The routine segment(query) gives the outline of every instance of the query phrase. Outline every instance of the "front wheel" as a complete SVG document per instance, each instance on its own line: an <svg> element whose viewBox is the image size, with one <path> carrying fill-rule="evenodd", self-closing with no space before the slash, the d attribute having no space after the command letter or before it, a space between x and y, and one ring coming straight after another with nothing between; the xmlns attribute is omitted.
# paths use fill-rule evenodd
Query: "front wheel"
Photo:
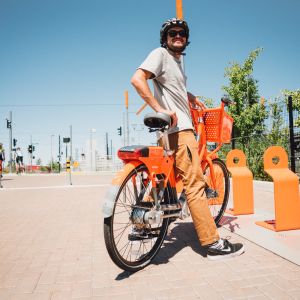
<svg viewBox="0 0 300 300"><path fill-rule="evenodd" d="M212 159L212 167L214 172L215 182L215 187L213 187L212 178L212 173L210 169L209 165L207 165L203 172L206 182L208 186L207 191L208 205L210 209L212 215L215 221L216 225L218 225L226 209L228 202L230 185L229 184L229 176L227 168L224 162L218 158Z"/></svg>
<svg viewBox="0 0 300 300"><path fill-rule="evenodd" d="M104 235L106 247L109 254L114 263L123 270L131 272L135 272L143 268L149 264L158 252L164 240L167 230L169 222L169 218L164 218L157 224L147 224L144 220L145 213L154 210L155 203L152 194L152 184L149 176L149 172L145 165L141 165L130 172L120 187L116 197L112 216L104 219ZM169 187L165 189L163 201L161 203L169 204L171 200L171 191Z"/></svg>

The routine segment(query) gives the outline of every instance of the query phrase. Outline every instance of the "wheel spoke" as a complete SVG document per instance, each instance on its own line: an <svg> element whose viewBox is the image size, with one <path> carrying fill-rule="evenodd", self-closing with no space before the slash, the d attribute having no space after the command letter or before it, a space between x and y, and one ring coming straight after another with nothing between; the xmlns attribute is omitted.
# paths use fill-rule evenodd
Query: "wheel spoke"
<svg viewBox="0 0 300 300"><path fill-rule="evenodd" d="M157 252L157 248L161 247L168 225L168 220L164 219L161 223L152 228L149 224L140 223L134 224L130 217L134 210L141 210L141 214L150 209L155 205L151 194L152 186L152 182L150 178L149 173L145 166L140 166L135 169L127 178L120 191L114 207L114 213L112 218L110 235L113 240L113 249L109 250L114 254L111 256L118 266L126 265L126 269L130 269L133 264L132 270L138 266L143 264L147 261L152 259ZM169 191L167 187L163 202L170 203ZM137 211L136 216L140 213Z"/></svg>
<svg viewBox="0 0 300 300"><path fill-rule="evenodd" d="M226 208L228 200L228 194L229 182L227 169L225 164L219 159L212 160L215 179L214 177L215 186L214 188L218 195L219 196L212 198L208 199L208 203L211 213L214 218L216 223L219 222ZM207 184L212 188L212 181L209 165L204 171L204 175L207 180Z"/></svg>

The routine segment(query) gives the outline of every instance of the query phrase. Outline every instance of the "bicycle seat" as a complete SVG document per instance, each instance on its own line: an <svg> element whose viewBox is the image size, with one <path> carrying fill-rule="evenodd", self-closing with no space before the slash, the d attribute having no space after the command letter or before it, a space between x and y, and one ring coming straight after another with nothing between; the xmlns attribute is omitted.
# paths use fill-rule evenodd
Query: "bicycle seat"
<svg viewBox="0 0 300 300"><path fill-rule="evenodd" d="M223 96L221 99L221 100L225 105L229 105L235 103L227 96Z"/></svg>
<svg viewBox="0 0 300 300"><path fill-rule="evenodd" d="M156 112L152 113L150 113L146 115L145 114L144 121L145 126L146 126L153 129L161 129L167 126L170 126L171 124L171 120L170 116L164 113Z"/></svg>

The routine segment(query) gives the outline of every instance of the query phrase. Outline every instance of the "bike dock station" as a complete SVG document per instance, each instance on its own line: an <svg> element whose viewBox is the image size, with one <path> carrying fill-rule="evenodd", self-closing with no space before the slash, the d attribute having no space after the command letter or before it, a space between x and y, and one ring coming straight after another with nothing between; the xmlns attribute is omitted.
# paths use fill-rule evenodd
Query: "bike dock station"
<svg viewBox="0 0 300 300"><path fill-rule="evenodd" d="M237 234L278 255L300 266L300 208L299 185L299 179L297 175L288 169L288 156L284 149L278 146L273 146L266 150L264 156L264 167L265 171L273 180L273 182L263 181L252 181L253 187L253 214L237 214L236 208L240 209L240 203L246 204L249 199L250 190L243 182L243 176L248 177L243 172L241 168L246 165L246 159L241 150L235 150L228 154L227 161L227 166L232 176L232 187L230 194L229 206L233 203L233 211L226 211L222 221L222 226L233 233ZM233 163L234 157L239 157L238 167ZM251 181L251 176L248 175L249 186ZM236 187L237 181L240 186Z"/></svg>
<svg viewBox="0 0 300 300"><path fill-rule="evenodd" d="M264 155L264 171L272 177L274 184L275 220L256 222L256 224L275 231L283 231L287 230L300 229L300 209L299 186L299 180L297 175L288 169L288 156L284 149L278 146L274 146L267 149Z"/></svg>
<svg viewBox="0 0 300 300"><path fill-rule="evenodd" d="M241 150L235 149L229 152L227 156L226 163L228 169L231 174L232 178L233 200L233 208L229 209L226 211L228 214L237 215L254 214L253 187L253 176L251 171L247 168L246 163L246 156Z"/></svg>

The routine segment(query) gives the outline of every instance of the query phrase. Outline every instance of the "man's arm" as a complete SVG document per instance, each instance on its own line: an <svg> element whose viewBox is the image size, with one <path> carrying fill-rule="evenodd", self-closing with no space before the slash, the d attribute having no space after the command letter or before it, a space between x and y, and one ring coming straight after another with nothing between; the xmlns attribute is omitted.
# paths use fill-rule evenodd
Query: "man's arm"
<svg viewBox="0 0 300 300"><path fill-rule="evenodd" d="M187 91L188 99L189 101L194 104L197 99L196 98L192 93L188 92Z"/></svg>
<svg viewBox="0 0 300 300"><path fill-rule="evenodd" d="M154 110L157 112L160 112L168 114L171 118L172 119L172 123L171 127L176 126L177 122L177 117L175 112L167 110L161 107L160 105L153 95L148 84L148 80L152 78L153 74L150 72L146 70L140 69L138 69L135 73L131 79L131 82L134 87L143 100Z"/></svg>

